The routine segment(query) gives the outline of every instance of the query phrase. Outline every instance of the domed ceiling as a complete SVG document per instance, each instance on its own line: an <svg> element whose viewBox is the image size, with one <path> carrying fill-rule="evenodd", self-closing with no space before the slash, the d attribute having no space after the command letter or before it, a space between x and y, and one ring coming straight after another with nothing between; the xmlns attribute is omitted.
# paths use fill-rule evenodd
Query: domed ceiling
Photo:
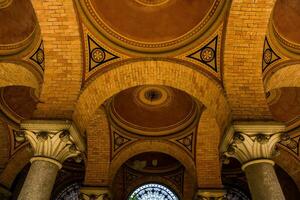
<svg viewBox="0 0 300 200"><path fill-rule="evenodd" d="M274 8L273 15L273 24L276 30L281 37L288 41L292 43L300 44L300 22L299 24L300 18L300 1L298 0L277 0Z"/></svg>
<svg viewBox="0 0 300 200"><path fill-rule="evenodd" d="M205 30L207 25L214 16L223 1L219 0L132 0L125 0L121 1L117 0L84 0L84 5L86 13L98 30L110 39L116 42L121 43L127 48L133 49L140 48L148 49L150 51L154 51L155 48L166 48L170 46L184 45L198 37Z"/></svg>
<svg viewBox="0 0 300 200"><path fill-rule="evenodd" d="M162 86L138 86L123 91L114 96L112 99L109 107L112 120L119 126L125 129L140 135L157 136L167 135L173 133L175 133L187 127L193 123L198 113L198 106L194 99L186 93L170 87Z"/></svg>
<svg viewBox="0 0 300 200"><path fill-rule="evenodd" d="M30 0L17 0L19 1L13 0L15 1L8 1L11 2L7 7L1 8L0 13L0 19L6 19L0 21L0 50L7 50L17 48L27 44L32 38L33 40L32 36L37 26L37 22L33 7L32 6Z"/></svg>

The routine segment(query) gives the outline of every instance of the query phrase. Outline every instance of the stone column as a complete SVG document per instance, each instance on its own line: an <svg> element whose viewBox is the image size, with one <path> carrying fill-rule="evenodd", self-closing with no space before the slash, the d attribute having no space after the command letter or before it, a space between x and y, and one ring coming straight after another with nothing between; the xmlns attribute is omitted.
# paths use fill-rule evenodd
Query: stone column
<svg viewBox="0 0 300 200"><path fill-rule="evenodd" d="M49 130L45 132L45 126L42 126L42 129L28 130L23 131L26 138L30 143L34 153L34 155L31 159L31 165L30 169L23 186L18 198L20 200L50 200L51 194L55 181L58 170L62 167L62 164L66 159L79 156L80 152L78 146L74 143L74 139L70 133L68 127L63 127L67 129L57 131L50 126L54 124L49 124ZM54 126L57 128L63 128L60 126ZM34 123L35 126L38 125Z"/></svg>
<svg viewBox="0 0 300 200"><path fill-rule="evenodd" d="M80 189L80 199L83 200L111 200L111 194L108 187L84 187Z"/></svg>
<svg viewBox="0 0 300 200"><path fill-rule="evenodd" d="M229 142L227 134L227 150L223 153L229 157L233 157L239 160L242 164L242 170L245 171L248 183L253 200L283 200L285 199L276 175L273 166L275 162L270 159L277 154L276 143L279 142L282 134L280 132L284 131L284 126L280 124L252 123L254 124L235 124L231 129L231 138Z"/></svg>
<svg viewBox="0 0 300 200"><path fill-rule="evenodd" d="M195 199L196 200L224 200L226 199L225 194L226 196L226 190L220 189L198 189Z"/></svg>

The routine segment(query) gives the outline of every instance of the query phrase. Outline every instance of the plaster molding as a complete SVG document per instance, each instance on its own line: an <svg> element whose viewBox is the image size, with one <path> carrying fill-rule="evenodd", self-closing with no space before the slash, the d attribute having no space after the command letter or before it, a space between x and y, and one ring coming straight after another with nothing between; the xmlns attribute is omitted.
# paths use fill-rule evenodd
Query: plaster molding
<svg viewBox="0 0 300 200"><path fill-rule="evenodd" d="M69 131L72 141L78 147L79 151L84 152L85 152L86 148L85 140L84 140L76 126L74 122L67 120L26 120L21 123L20 128L25 130L29 130L35 132L57 132L62 130L66 130Z"/></svg>
<svg viewBox="0 0 300 200"><path fill-rule="evenodd" d="M85 200L111 200L111 194L108 187L82 187L80 190L80 199Z"/></svg>
<svg viewBox="0 0 300 200"><path fill-rule="evenodd" d="M69 132L65 130L55 131L49 131L45 132L45 131L36 132L29 130L24 130L24 134L26 138L30 143L34 153L35 158L31 159L32 163L35 160L45 160L45 157L49 162L49 159L53 159L52 163L56 164L61 169L61 165L66 159L79 156L81 152L78 150L77 146L73 143L73 139Z"/></svg>
<svg viewBox="0 0 300 200"><path fill-rule="evenodd" d="M226 194L226 190L222 189L198 189L195 200L222 200L224 199Z"/></svg>

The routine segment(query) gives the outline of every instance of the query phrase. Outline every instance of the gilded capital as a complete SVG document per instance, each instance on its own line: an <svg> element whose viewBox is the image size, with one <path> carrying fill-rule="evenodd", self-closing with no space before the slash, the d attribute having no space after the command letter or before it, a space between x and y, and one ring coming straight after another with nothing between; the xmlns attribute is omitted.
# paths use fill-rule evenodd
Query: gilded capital
<svg viewBox="0 0 300 200"><path fill-rule="evenodd" d="M226 191L221 189L199 189L196 195L195 200L224 200L228 199L226 197Z"/></svg>
<svg viewBox="0 0 300 200"><path fill-rule="evenodd" d="M79 199L82 200L111 200L111 195L108 188L106 187L84 187L80 189L80 194Z"/></svg>
<svg viewBox="0 0 300 200"><path fill-rule="evenodd" d="M276 123L247 123L249 124L242 123L240 124L238 123L233 125L227 133L227 135L224 139L221 149L221 152L225 155L229 157L233 157L239 160L243 164L255 160L268 160L277 154L276 145L280 140L285 127L284 125Z"/></svg>

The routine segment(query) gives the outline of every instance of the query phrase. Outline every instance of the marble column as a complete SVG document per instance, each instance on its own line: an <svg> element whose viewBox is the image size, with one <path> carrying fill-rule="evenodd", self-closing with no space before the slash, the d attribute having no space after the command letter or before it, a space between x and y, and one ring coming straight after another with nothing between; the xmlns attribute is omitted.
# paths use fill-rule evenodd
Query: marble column
<svg viewBox="0 0 300 200"><path fill-rule="evenodd" d="M80 199L83 200L111 200L112 198L111 194L108 187L82 187L80 190Z"/></svg>
<svg viewBox="0 0 300 200"><path fill-rule="evenodd" d="M226 199L225 194L226 196L226 190L220 189L198 189L197 193L195 197L195 200L224 200Z"/></svg>
<svg viewBox="0 0 300 200"><path fill-rule="evenodd" d="M233 157L239 160L242 164L242 170L245 171L248 183L253 200L285 200L284 196L273 167L274 163L275 162L270 159L278 153L276 149L276 143L279 142L282 134L280 132L284 131L285 126L275 123L255 123L249 124L242 123L240 124L236 123L231 130L232 136L230 140L227 140L227 150L223 153L229 157Z"/></svg>
<svg viewBox="0 0 300 200"><path fill-rule="evenodd" d="M30 142L34 155L31 159L31 165L30 169L23 186L18 198L20 200L50 200L52 190L54 185L58 170L62 167L62 164L66 159L79 156L81 152L78 147L74 142L74 139L68 130L64 129L59 131L55 130L46 131L34 130L25 130L24 134L27 140Z"/></svg>

